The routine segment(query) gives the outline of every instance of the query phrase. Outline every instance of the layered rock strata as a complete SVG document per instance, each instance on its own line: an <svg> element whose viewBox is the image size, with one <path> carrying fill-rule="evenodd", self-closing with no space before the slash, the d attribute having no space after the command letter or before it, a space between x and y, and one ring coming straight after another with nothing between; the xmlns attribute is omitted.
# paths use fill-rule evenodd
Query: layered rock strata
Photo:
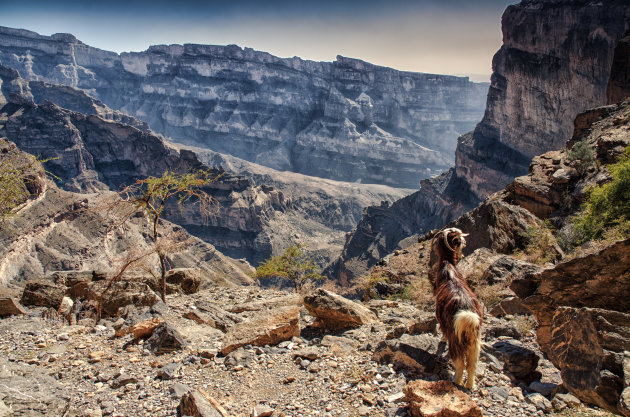
<svg viewBox="0 0 630 417"><path fill-rule="evenodd" d="M203 167L195 155L199 148L177 150L151 131L141 121L112 110L79 90L21 79L15 70L0 66L1 91L0 100L4 117L0 124L0 130L23 148L34 154L51 159L46 168L63 181L59 184L66 190L86 192L108 189L118 190L121 186L150 175L158 176L166 170L185 171ZM216 246L227 255L258 262L283 249L291 242L299 241L308 245L317 262L324 265L337 255L343 243L343 234L352 229L360 217L362 207L378 201L390 201L403 195L405 191L384 186L338 182L289 173L278 173L271 169L214 153L208 157L203 160L212 166L226 166L234 175L225 174L220 181L208 187L207 191L218 200L219 214L205 220L193 212L173 210L169 218L184 226L191 232ZM284 197L287 192L292 196L291 201ZM248 174L252 180L238 173Z"/></svg>
<svg viewBox="0 0 630 417"><path fill-rule="evenodd" d="M113 198L113 192L103 192L96 194L80 194L62 190L49 180L35 197L20 208L19 213L5 221L0 229L0 287L4 287L49 274L54 271L67 270L100 270L108 273L121 266L130 252L138 253L150 250L152 243L146 232L146 218L136 216L122 228L113 227L121 220L107 210L109 199ZM173 267L199 267L206 283L229 285L251 284L250 267L246 262L231 259L221 254L211 245L191 236L186 236L188 243L184 250L168 256L169 265ZM164 235L182 230L180 227L167 222L163 227ZM152 270L159 264L156 258L148 257L146 265Z"/></svg>
<svg viewBox="0 0 630 417"><path fill-rule="evenodd" d="M630 6L624 1L592 2L529 0L507 8L502 19L503 45L493 59L493 73L484 118L473 131L458 138L455 167L439 177L422 181L420 191L386 208L370 207L352 235L348 237L343 253L329 272L343 282L352 280L396 247L399 241L415 233L422 234L451 220L474 207L490 194L503 188L517 176L526 173L532 157L550 150L561 148L571 136L574 118L582 111L606 103L606 90L616 47L630 26Z"/></svg>
<svg viewBox="0 0 630 417"><path fill-rule="evenodd" d="M185 45L153 46L144 52L116 54L87 46L68 34L56 34L49 37L23 30L0 28L0 62L18 70L24 78L80 88L114 108L146 121L153 130L183 142L205 147L274 168L345 181L355 181L416 188L419 180L446 169L451 163L456 137L472 128L482 116L488 85L471 83L467 78L399 71L340 56L333 62L314 62L295 58L285 59L238 46Z"/></svg>
<svg viewBox="0 0 630 417"><path fill-rule="evenodd" d="M31 84L18 77L15 71L4 69L1 100L6 104L1 108L0 135L14 142L23 150L48 160L46 167L59 181L59 185L67 191L86 193L109 190L118 190L140 178L162 175L165 171L183 172L205 168L193 152L186 150L178 151L166 145L163 139L150 131L146 131L116 121L104 119L98 114L88 115L62 108L49 101L39 105L32 101L35 95L53 97L60 87L37 84L38 93L32 93ZM170 210L166 217L185 227L191 232L230 254L251 259L256 253L261 258L268 256L272 249L263 219L272 217L275 211L287 209L287 204L282 193L270 187L256 186L244 176L224 175L220 180L206 187L206 191L218 201L218 213L205 219L193 210ZM80 108L95 108L94 113L114 114L99 102L88 105L90 97L76 90L66 89L65 103L87 100Z"/></svg>

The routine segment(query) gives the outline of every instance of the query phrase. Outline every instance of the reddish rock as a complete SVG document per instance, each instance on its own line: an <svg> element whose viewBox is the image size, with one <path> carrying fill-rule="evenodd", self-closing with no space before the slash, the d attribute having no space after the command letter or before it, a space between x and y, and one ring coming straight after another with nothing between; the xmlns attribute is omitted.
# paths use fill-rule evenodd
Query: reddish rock
<svg viewBox="0 0 630 417"><path fill-rule="evenodd" d="M482 411L469 396L458 388L451 381L441 381L433 382L421 380L417 380L409 383L404 389L406 400L408 402L410 414L414 417L482 417Z"/></svg>
<svg viewBox="0 0 630 417"><path fill-rule="evenodd" d="M206 417L223 417L221 413L198 391L192 391L182 396L180 403L177 408L177 416Z"/></svg>
<svg viewBox="0 0 630 417"><path fill-rule="evenodd" d="M221 352L225 355L240 347L250 344L255 346L274 345L290 339L295 336L299 336L300 332L299 319L299 307L296 306L292 307L286 307L266 312L262 312L254 318L234 325L227 332L223 340Z"/></svg>
<svg viewBox="0 0 630 417"><path fill-rule="evenodd" d="M151 336L155 328L157 328L162 322L163 324L163 319L157 317L142 321L130 327L121 327L115 331L115 335L119 337L123 336L129 333L133 334L135 339L144 338Z"/></svg>
<svg viewBox="0 0 630 417"><path fill-rule="evenodd" d="M65 286L58 285L49 280L34 280L27 282L22 295L21 304L25 306L42 306L56 309L60 306L65 294Z"/></svg>
<svg viewBox="0 0 630 417"><path fill-rule="evenodd" d="M5 298L0 298L0 318L9 316L14 315L22 315L27 314L26 309L19 303L17 299L10 297Z"/></svg>
<svg viewBox="0 0 630 417"><path fill-rule="evenodd" d="M304 305L311 315L317 318L318 323L324 327L333 330L337 330L347 328L358 327L364 324L370 323L376 320L376 316L373 312L363 305L345 298L341 296L323 289L319 289L304 298Z"/></svg>

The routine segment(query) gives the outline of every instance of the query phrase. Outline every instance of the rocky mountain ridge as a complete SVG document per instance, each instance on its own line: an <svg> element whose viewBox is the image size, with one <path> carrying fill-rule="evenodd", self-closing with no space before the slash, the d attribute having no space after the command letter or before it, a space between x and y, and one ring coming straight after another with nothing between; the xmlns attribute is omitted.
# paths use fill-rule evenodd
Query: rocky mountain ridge
<svg viewBox="0 0 630 417"><path fill-rule="evenodd" d="M114 211L108 212L107 208L116 194L102 189L97 193L76 193L60 189L51 181L41 176L36 183L29 179L33 195L30 200L20 207L16 215L4 220L0 229L0 291L5 294L22 288L26 280L44 277L55 271L98 270L105 274L111 274L124 263L126 252L148 250L153 242L148 238L146 219L138 215L121 228L113 227L120 220ZM180 233L180 237L188 241L185 249L169 256L168 261L171 268L196 267L205 275L204 285L249 285L253 282L249 275L251 268L247 262L231 259L218 252L212 245L185 234L179 226L166 222L163 228L163 234ZM0 162L4 163L22 153L15 145L1 138ZM152 270L158 265L157 260L146 262Z"/></svg>
<svg viewBox="0 0 630 417"><path fill-rule="evenodd" d="M80 88L110 106L147 122L153 130L186 144L204 147L277 169L345 181L387 184L398 187L416 188L419 180L441 171L451 164L456 137L472 128L481 117L488 84L476 84L463 77L403 72L340 56L331 63L278 58L269 54L235 46L187 45L152 46L147 51L116 54L87 46L68 34L42 36L26 30L0 28L0 63L18 70L23 78Z"/></svg>
<svg viewBox="0 0 630 417"><path fill-rule="evenodd" d="M198 169L204 166L193 152L187 149L177 150L151 131L140 121L110 109L102 103L75 89L22 79L15 70L0 66L1 106L0 135L6 136L24 150L46 159L55 158L46 163L46 168L60 180L59 186L68 191L88 193L117 189L147 175L160 176L165 170L182 171ZM293 201L265 182L268 175L257 184L240 174L223 175L220 181L207 187L207 191L218 200L219 213L203 222L199 216L192 212L173 210L167 217L230 256L258 262L284 249L291 242L300 241L309 245L311 252L320 264L326 265L343 244L343 234L352 228L361 213L362 207L381 200L391 201L404 191L365 185L346 185L343 192L338 191L335 183L327 184L305 177L301 181L308 185Z"/></svg>
<svg viewBox="0 0 630 417"><path fill-rule="evenodd" d="M421 181L421 190L385 208L370 207L346 243L342 255L328 271L341 282L351 281L393 250L400 241L414 234L421 234L443 225L475 207L490 194L503 188L517 176L525 174L533 156L562 147L572 134L573 122L577 114L589 108L606 104L606 92L616 47L630 26L630 7L624 1L599 2L547 1L523 1L507 8L502 18L503 45L493 59L493 74L484 118L473 131L458 138L455 167L438 177Z"/></svg>

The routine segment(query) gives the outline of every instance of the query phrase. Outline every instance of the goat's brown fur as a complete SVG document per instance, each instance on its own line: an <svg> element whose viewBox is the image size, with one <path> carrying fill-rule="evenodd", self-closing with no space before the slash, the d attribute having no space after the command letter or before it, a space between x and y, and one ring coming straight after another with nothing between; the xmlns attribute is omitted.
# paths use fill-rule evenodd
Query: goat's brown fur
<svg viewBox="0 0 630 417"><path fill-rule="evenodd" d="M455 383L462 385L463 371L465 367L468 374L466 388L471 389L475 386L475 375L480 349L480 336L483 317L483 308L477 297L468 286L465 279L456 268L464 243L462 232L458 229L451 228L438 233L433 242L433 248L437 256L437 268L434 279L434 285L436 301L436 316L443 335L448 342L449 354L456 368Z"/></svg>

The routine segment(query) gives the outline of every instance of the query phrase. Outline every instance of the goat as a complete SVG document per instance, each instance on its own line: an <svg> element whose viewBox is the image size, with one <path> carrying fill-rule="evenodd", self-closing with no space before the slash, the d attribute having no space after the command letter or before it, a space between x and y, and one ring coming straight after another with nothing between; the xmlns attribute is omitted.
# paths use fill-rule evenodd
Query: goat
<svg viewBox="0 0 630 417"><path fill-rule="evenodd" d="M467 371L467 378L465 387L472 390L475 386L475 375L480 352L481 341L480 337L483 318L483 307L456 267L465 245L465 234L458 228L448 228L437 233L434 237L432 243L432 249L437 256L437 269L434 276L434 293L436 300L436 315L443 337L448 343L449 354L454 364L456 371L454 381L457 385L462 385L464 367Z"/></svg>

